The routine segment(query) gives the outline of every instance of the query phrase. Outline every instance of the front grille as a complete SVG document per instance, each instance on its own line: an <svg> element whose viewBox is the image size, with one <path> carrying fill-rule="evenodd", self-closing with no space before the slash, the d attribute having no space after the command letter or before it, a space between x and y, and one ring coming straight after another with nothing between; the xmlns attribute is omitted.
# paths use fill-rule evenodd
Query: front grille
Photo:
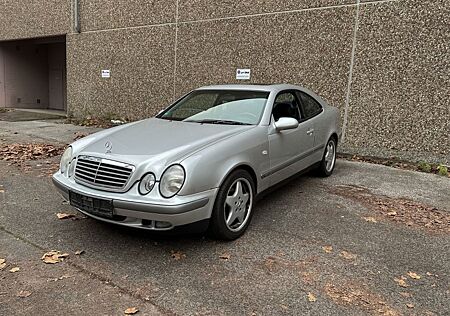
<svg viewBox="0 0 450 316"><path fill-rule="evenodd" d="M120 191L126 186L134 170L134 166L127 164L110 160L87 156L79 156L77 160L75 171L75 180L80 183L93 187L96 187L110 189L114 191Z"/></svg>

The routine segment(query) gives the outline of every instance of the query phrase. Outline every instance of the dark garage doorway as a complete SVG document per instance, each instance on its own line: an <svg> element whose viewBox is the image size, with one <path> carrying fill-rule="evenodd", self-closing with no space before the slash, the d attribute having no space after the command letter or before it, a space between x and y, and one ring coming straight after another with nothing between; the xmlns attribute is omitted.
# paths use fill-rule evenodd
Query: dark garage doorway
<svg viewBox="0 0 450 316"><path fill-rule="evenodd" d="M66 41L65 36L56 37L4 42L0 42L0 108L10 108L66 111L67 107L66 96L67 92L66 75Z"/></svg>

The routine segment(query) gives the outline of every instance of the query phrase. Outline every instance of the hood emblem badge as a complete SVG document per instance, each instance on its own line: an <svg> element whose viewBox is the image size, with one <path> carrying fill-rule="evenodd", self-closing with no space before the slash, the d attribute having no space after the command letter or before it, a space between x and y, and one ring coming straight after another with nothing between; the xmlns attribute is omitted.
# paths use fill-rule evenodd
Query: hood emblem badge
<svg viewBox="0 0 450 316"><path fill-rule="evenodd" d="M106 153L111 153L112 149L113 148L112 143L111 141L108 141L105 143Z"/></svg>

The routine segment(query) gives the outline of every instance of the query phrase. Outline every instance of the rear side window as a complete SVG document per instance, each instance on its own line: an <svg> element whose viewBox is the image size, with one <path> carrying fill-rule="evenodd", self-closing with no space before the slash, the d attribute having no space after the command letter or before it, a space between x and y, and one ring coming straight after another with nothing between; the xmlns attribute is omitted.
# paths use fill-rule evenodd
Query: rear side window
<svg viewBox="0 0 450 316"><path fill-rule="evenodd" d="M305 119L308 119L313 117L317 115L322 112L322 107L314 98L307 94L303 92L299 91L298 94L301 100L303 112Z"/></svg>

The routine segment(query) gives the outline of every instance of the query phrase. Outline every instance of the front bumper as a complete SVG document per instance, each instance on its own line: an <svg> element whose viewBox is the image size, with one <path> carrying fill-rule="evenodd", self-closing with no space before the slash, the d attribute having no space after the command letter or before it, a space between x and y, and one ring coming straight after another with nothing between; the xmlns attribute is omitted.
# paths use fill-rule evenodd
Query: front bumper
<svg viewBox="0 0 450 316"><path fill-rule="evenodd" d="M112 200L114 219L110 219L97 216L80 209L77 210L85 215L101 221L125 226L157 231L170 230L177 226L181 226L201 221L210 218L215 200L217 189L214 189L188 196L177 196L171 199L167 199L142 196L137 192L137 183L127 193L116 193L97 190L83 186L68 178L59 173L54 174L52 179L55 186L66 201L69 201L69 191L94 198ZM158 227L158 222L170 223L170 227L166 227L162 228ZM153 191L158 190L156 186Z"/></svg>

